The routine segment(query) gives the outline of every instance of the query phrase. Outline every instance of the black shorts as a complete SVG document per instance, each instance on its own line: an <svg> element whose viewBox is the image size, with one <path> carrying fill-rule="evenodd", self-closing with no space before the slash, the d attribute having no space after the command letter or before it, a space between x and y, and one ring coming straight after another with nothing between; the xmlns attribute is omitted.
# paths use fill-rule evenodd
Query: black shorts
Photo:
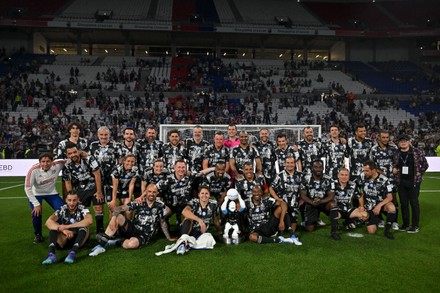
<svg viewBox="0 0 440 293"><path fill-rule="evenodd" d="M76 239L78 235L78 232L80 228L71 228L70 231L74 232L74 236L71 238L66 240L66 242L64 246L62 247L61 248L57 242L56 245L56 246L58 250L61 250L68 249L72 248L75 243ZM89 240L90 236L90 234L89 234L86 241L85 240L84 244ZM81 243L80 244L81 246L79 247L82 247ZM87 227L86 229L88 229ZM61 233L60 231L59 233Z"/></svg>
<svg viewBox="0 0 440 293"><path fill-rule="evenodd" d="M382 221L381 214L386 214L386 212L384 212L384 207L382 207L380 212L379 215L375 215L373 211L374 210L371 210L367 211L369 215L369 218L366 224L367 224L367 226L373 225L377 225Z"/></svg>
<svg viewBox="0 0 440 293"><path fill-rule="evenodd" d="M129 198L129 194L128 190L124 190L121 192L118 191L117 194L117 198L120 199Z"/></svg>
<svg viewBox="0 0 440 293"><path fill-rule="evenodd" d="M139 248L147 244L148 243L152 236L152 235L144 233L138 230L134 225L131 220L127 219L126 219L124 224L123 226L118 228L118 233L120 237L127 239L129 239L133 237L137 238L139 242Z"/></svg>
<svg viewBox="0 0 440 293"><path fill-rule="evenodd" d="M311 225L316 224L319 218L319 213L322 212L326 214L327 216L329 213L329 212L326 208L326 204L321 204L317 206L309 205L311 204L306 204L305 207L305 224L307 225Z"/></svg>
<svg viewBox="0 0 440 293"><path fill-rule="evenodd" d="M352 208L347 211L339 209L339 211L338 211L340 214L342 219L346 219L346 220L350 219L350 215L354 212L355 208Z"/></svg>
<svg viewBox="0 0 440 293"><path fill-rule="evenodd" d="M251 233L254 232L258 233L258 234L263 236L270 237L277 233L278 232L279 220L279 219L273 216L272 216L270 220L266 223L258 227L253 231L251 231Z"/></svg>
<svg viewBox="0 0 440 293"><path fill-rule="evenodd" d="M96 188L95 188L91 190L86 190L78 189L77 192L79 198L81 203L86 207L90 207L90 206L92 202L94 206L99 205L103 205L103 202L98 202L97 199L94 194L96 193Z"/></svg>

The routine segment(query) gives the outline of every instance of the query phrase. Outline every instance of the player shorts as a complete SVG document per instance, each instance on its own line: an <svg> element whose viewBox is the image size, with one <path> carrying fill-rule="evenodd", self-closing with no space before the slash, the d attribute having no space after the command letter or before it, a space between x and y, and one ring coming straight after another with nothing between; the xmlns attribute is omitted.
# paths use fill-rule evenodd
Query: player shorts
<svg viewBox="0 0 440 293"><path fill-rule="evenodd" d="M92 202L94 206L99 205L103 205L104 202L99 202L94 194L96 193L96 188L95 188L91 190L86 190L78 189L77 192L79 198L81 203L85 206L89 208Z"/></svg>
<svg viewBox="0 0 440 293"><path fill-rule="evenodd" d="M127 219L126 219L124 224L123 226L118 228L118 233L120 237L127 239L129 239L133 237L137 238L139 242L139 248L143 247L144 246L148 243L152 236L151 234L147 234L140 231L135 227L131 220Z"/></svg>
<svg viewBox="0 0 440 293"><path fill-rule="evenodd" d="M273 216L272 216L270 220L266 223L258 227L253 231L250 233L254 232L258 233L258 234L263 236L270 237L277 233L278 232L279 220L279 219Z"/></svg>
<svg viewBox="0 0 440 293"><path fill-rule="evenodd" d="M346 220L350 219L350 215L354 212L355 208L352 208L348 210L349 211L339 209L339 211L338 211L340 214L342 219L346 219Z"/></svg>
<svg viewBox="0 0 440 293"><path fill-rule="evenodd" d="M128 190L124 190L121 192L118 191L117 194L117 198L120 199L129 198L129 194Z"/></svg>
<svg viewBox="0 0 440 293"><path fill-rule="evenodd" d="M311 225L316 224L319 218L319 213L322 212L326 214L327 216L329 213L329 212L326 208L326 204L321 204L317 206L309 205L311 204L306 204L305 207L305 224L307 225Z"/></svg>

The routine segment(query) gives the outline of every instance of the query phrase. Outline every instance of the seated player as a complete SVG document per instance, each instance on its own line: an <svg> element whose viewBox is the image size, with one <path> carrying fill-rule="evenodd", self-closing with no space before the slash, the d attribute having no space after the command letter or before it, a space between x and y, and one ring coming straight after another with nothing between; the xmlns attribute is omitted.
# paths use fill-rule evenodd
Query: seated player
<svg viewBox="0 0 440 293"><path fill-rule="evenodd" d="M207 231L211 222L212 221L219 235L223 234L218 218L218 205L216 200L211 199L211 195L209 189L203 186L199 188L198 197L190 200L182 211L182 215L185 217L182 223L180 231L182 235L185 234L196 237L196 239ZM184 242L177 249L177 254L183 254L187 251Z"/></svg>
<svg viewBox="0 0 440 293"><path fill-rule="evenodd" d="M116 245L121 246L125 249L136 249L145 246L151 239L154 234L157 230L160 223L163 229L164 218L167 208L163 202L156 200L158 190L154 184L147 185L145 200L139 203L135 200L125 205L117 207L112 213L112 217L106 229L104 234L99 234L96 236L99 245L95 247L89 255L95 256L106 251L102 246ZM125 215L128 210L134 213L132 221ZM167 238L170 239L168 230L162 229ZM118 232L119 239L113 239L113 236Z"/></svg>
<svg viewBox="0 0 440 293"><path fill-rule="evenodd" d="M257 185L252 190L252 197L246 199L245 201L249 225L249 240L252 242L261 244L268 243L289 243L299 245L303 244L296 238L284 238L282 235L277 238L273 237L275 235L280 231L285 231L284 218L287 211L287 206L285 202L280 200L276 200L270 197L263 198L263 189Z"/></svg>
<svg viewBox="0 0 440 293"><path fill-rule="evenodd" d="M57 258L55 254L56 246L60 249L71 248L71 250L65 260L66 263L72 264L75 260L75 255L79 248L83 246L89 237L89 227L93 222L92 216L87 208L80 204L78 195L70 193L66 198L66 203L58 209L50 216L46 222L46 226L50 230L49 235L49 254L42 264L49 265L58 262Z"/></svg>

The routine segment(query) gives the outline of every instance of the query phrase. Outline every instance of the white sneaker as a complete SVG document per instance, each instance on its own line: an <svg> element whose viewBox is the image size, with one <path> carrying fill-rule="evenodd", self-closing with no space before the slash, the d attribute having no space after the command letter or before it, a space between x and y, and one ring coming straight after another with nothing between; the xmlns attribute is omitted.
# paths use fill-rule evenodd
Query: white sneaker
<svg viewBox="0 0 440 293"><path fill-rule="evenodd" d="M399 226L397 222L394 222L392 225L392 229L398 231L399 230Z"/></svg>
<svg viewBox="0 0 440 293"><path fill-rule="evenodd" d="M299 246L302 245L302 242L299 241L298 237L295 236L297 235L292 234L290 238L291 239L292 239L294 244Z"/></svg>
<svg viewBox="0 0 440 293"><path fill-rule="evenodd" d="M326 223L324 222L319 218L317 222L318 225L321 226L326 226Z"/></svg>
<svg viewBox="0 0 440 293"><path fill-rule="evenodd" d="M105 252L107 250L100 245L98 245L93 248L91 253L89 253L89 256L96 256Z"/></svg>
<svg viewBox="0 0 440 293"><path fill-rule="evenodd" d="M177 256L178 255L182 255L186 253L186 249L185 244L183 241L178 247L176 251Z"/></svg>
<svg viewBox="0 0 440 293"><path fill-rule="evenodd" d="M279 243L287 243L291 244L295 243L293 241L293 239L289 238L284 238L283 236L279 236L278 239L279 239Z"/></svg>
<svg viewBox="0 0 440 293"><path fill-rule="evenodd" d="M378 225L379 228L384 228L384 221L381 221Z"/></svg>

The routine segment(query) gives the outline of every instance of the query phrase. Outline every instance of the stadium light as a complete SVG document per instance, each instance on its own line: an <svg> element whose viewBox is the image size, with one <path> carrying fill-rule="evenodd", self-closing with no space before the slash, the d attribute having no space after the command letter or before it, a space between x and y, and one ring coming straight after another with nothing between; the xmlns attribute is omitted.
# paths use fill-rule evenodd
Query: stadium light
<svg viewBox="0 0 440 293"><path fill-rule="evenodd" d="M226 52L225 53L224 51L223 56L226 56Z"/></svg>
<svg viewBox="0 0 440 293"><path fill-rule="evenodd" d="M105 53L108 53L108 50L106 48L105 51L104 49Z"/></svg>
<svg viewBox="0 0 440 293"><path fill-rule="evenodd" d="M83 49L85 50L83 51L87 53L89 51L87 49Z"/></svg>
<svg viewBox="0 0 440 293"><path fill-rule="evenodd" d="M246 54L247 53L243 53L242 56L244 57Z"/></svg>
<svg viewBox="0 0 440 293"><path fill-rule="evenodd" d="M148 51L146 49L145 53L148 54Z"/></svg>
<svg viewBox="0 0 440 293"><path fill-rule="evenodd" d="M279 56L280 59L283 55L282 52Z"/></svg>
<svg viewBox="0 0 440 293"><path fill-rule="evenodd" d="M299 54L298 57L299 58L303 55Z"/></svg>
<svg viewBox="0 0 440 293"><path fill-rule="evenodd" d="M64 50L62 51L67 52L67 49L65 48L62 49Z"/></svg>
<svg viewBox="0 0 440 293"><path fill-rule="evenodd" d="M52 49L50 49L50 52L53 54L56 52Z"/></svg>

